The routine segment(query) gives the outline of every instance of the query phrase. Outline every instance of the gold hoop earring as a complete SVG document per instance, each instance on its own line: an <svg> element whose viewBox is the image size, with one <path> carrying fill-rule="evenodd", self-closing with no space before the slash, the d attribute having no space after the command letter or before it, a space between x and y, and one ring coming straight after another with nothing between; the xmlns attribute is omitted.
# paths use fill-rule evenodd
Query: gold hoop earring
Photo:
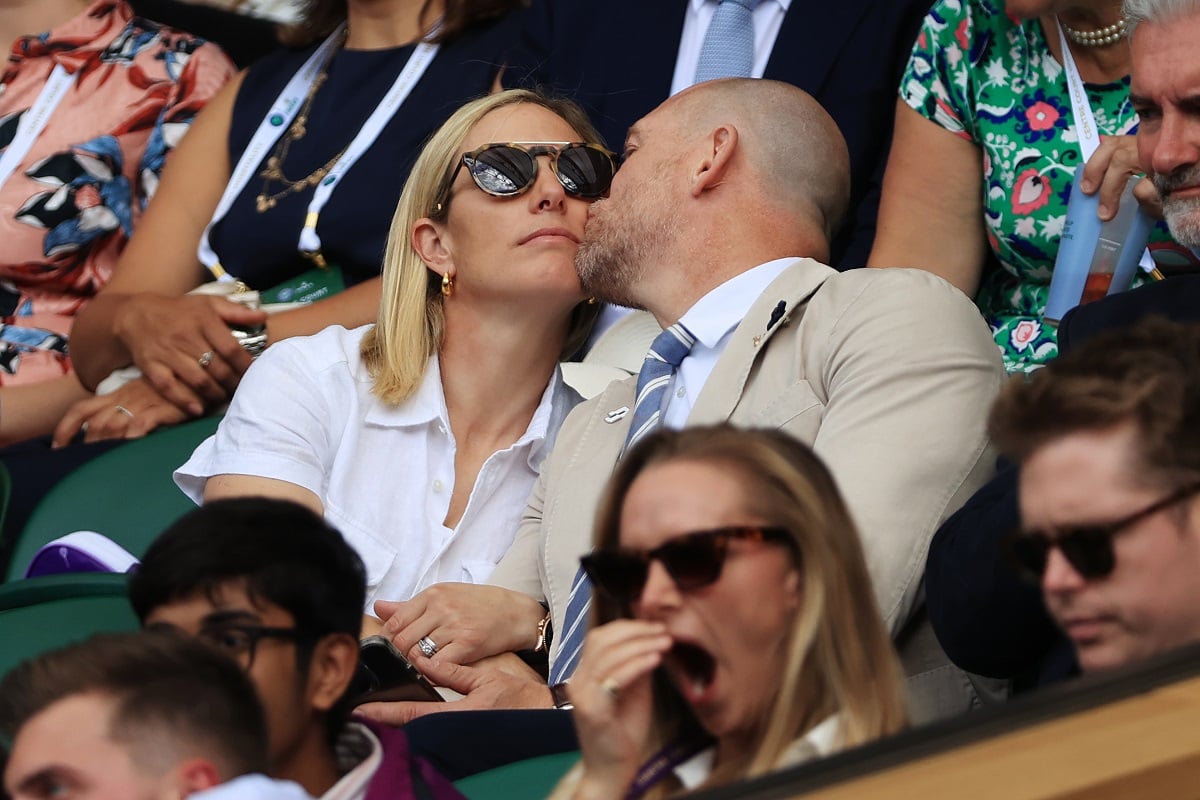
<svg viewBox="0 0 1200 800"><path fill-rule="evenodd" d="M443 275L441 283L441 292L445 297L449 297L453 294L454 286L454 281L449 272L448 272Z"/></svg>

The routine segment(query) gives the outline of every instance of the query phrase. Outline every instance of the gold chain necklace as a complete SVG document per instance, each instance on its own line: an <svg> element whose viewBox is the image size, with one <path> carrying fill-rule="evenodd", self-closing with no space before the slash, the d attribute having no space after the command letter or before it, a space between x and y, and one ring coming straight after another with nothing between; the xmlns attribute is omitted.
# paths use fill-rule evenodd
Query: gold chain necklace
<svg viewBox="0 0 1200 800"><path fill-rule="evenodd" d="M286 132L280 139L260 175L265 181L256 199L256 211L261 214L275 207L279 200L293 193L304 191L319 184L346 152L348 144L323 165L299 180L290 179L283 172L283 165L286 160L293 142L306 136L309 114L317 92L327 79L330 64L338 49L333 49L324 63L319 74L314 78L303 105ZM275 183L282 184L282 190L272 192L272 188ZM346 38L343 33L343 45Z"/></svg>

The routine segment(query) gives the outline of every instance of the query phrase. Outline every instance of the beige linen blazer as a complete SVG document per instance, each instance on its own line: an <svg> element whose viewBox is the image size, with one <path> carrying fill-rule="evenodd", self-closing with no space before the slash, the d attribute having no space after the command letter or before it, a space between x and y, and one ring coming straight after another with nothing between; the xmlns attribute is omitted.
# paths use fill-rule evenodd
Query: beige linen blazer
<svg viewBox="0 0 1200 800"><path fill-rule="evenodd" d="M740 426L781 428L812 446L830 468L860 531L879 606L894 636L923 603L921 585L927 549L934 530L992 475L994 463L986 432L986 417L1004 376L999 352L978 310L964 294L929 272L905 269L858 269L840 273L811 259L797 259L759 297L734 332L688 417L688 426L729 421ZM591 549L594 518L601 492L620 456L632 416L636 377L611 383L603 393L572 410L543 466L514 543L490 580L548 602L555 631L563 630L563 617L579 557ZM939 651L921 658L921 672L948 664ZM550 656L553 662L561 642L555 642Z"/></svg>

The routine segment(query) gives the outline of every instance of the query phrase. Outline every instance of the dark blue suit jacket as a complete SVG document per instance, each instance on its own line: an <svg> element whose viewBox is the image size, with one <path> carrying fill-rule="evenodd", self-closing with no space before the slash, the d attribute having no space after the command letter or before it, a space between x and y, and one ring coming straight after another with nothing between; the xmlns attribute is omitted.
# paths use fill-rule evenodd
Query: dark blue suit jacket
<svg viewBox="0 0 1200 800"><path fill-rule="evenodd" d="M964 670L994 677L1010 678L1025 686L1053 683L1077 671L1072 646L1046 613L1038 585L1020 580L1000 557L1000 540L1019 524L1017 468L1003 464L998 474L942 525L932 540L926 567L926 604L931 624L948 657ZM1200 275L1181 275L1073 309L1061 321L1058 337L1060 349L1064 354L1097 333L1130 325L1150 316L1162 316L1177 322L1200 322Z"/></svg>
<svg viewBox="0 0 1200 800"><path fill-rule="evenodd" d="M932 0L826 0L810 4L794 0L785 17L763 77L789 82L812 94L833 117L847 141L852 167L852 194L848 220L833 244L832 264L840 268L863 266L873 241L882 177L891 137L899 80L921 21ZM688 0L534 0L527 11L522 39L510 57L503 81L509 87L538 85L565 93L583 104L612 149L620 150L628 127L668 98Z"/></svg>

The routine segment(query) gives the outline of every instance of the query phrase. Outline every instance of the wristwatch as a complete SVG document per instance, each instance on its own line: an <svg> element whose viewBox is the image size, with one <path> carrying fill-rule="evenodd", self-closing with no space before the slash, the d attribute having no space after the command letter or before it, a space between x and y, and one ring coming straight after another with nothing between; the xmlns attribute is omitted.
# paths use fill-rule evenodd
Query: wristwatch
<svg viewBox="0 0 1200 800"><path fill-rule="evenodd" d="M574 707L567 693L567 682L561 682L549 686L553 704L555 708L560 709L570 710Z"/></svg>
<svg viewBox="0 0 1200 800"><path fill-rule="evenodd" d="M548 610L545 615L538 624L536 630L536 642L532 652L536 653L548 651L551 641L551 615Z"/></svg>

